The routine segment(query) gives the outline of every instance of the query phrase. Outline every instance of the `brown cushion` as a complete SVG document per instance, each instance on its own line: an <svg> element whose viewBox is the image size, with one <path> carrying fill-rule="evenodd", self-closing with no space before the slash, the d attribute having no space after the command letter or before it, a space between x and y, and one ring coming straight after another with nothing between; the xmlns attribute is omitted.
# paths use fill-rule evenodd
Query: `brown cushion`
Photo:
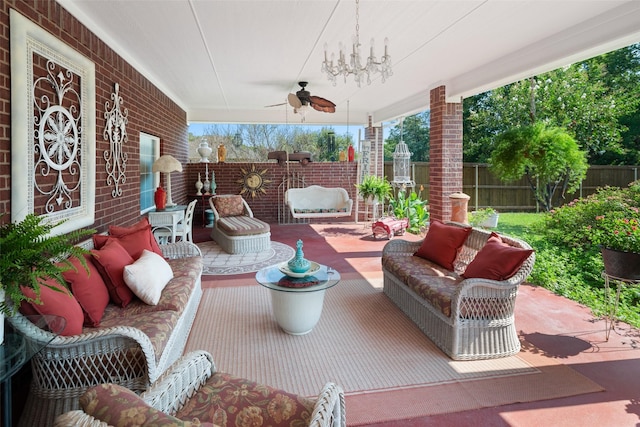
<svg viewBox="0 0 640 427"><path fill-rule="evenodd" d="M245 216L234 216L222 218L217 222L216 226L227 235L232 236L253 235L266 233L270 231L270 225L256 218Z"/></svg>
<svg viewBox="0 0 640 427"><path fill-rule="evenodd" d="M78 258L73 258L69 260L76 269L67 270L62 273L65 280L69 285L74 296L82 308L84 315L84 325L94 327L98 327L102 318L105 309L110 299L109 293L106 285L101 275L92 260L92 255L85 255L86 264L88 268L89 274Z"/></svg>
<svg viewBox="0 0 640 427"><path fill-rule="evenodd" d="M214 197L213 202L215 208L221 218L233 216L244 215L244 206L242 196L238 195L234 196Z"/></svg>
<svg viewBox="0 0 640 427"><path fill-rule="evenodd" d="M492 233L488 241L476 255L473 260L468 266L462 276L466 278L482 278L501 281L509 278L513 276L524 262L533 252L534 250L514 247L503 242L499 235Z"/></svg>
<svg viewBox="0 0 640 427"><path fill-rule="evenodd" d="M109 239L100 250L94 249L90 251L94 258L94 262L106 285L112 302L122 307L126 307L134 297L133 293L126 284L123 277L124 267L135 261L116 239Z"/></svg>
<svg viewBox="0 0 640 427"><path fill-rule="evenodd" d="M91 388L80 397L79 403L85 413L112 426L126 427L143 426L149 427L172 426L211 426L211 423L201 423L196 419L184 421L166 414L148 405L135 393L121 386L114 384L102 384Z"/></svg>
<svg viewBox="0 0 640 427"><path fill-rule="evenodd" d="M427 234L420 248L413 255L426 259L435 263L448 270L454 270L453 262L472 229L472 227L461 227L453 225L447 225L438 220L431 220Z"/></svg>

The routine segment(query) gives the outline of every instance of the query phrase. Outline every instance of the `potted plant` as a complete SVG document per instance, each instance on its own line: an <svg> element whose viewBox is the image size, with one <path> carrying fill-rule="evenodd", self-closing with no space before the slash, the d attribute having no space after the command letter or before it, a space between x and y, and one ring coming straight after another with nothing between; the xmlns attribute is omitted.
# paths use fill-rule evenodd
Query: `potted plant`
<svg viewBox="0 0 640 427"><path fill-rule="evenodd" d="M499 216L498 212L494 208L488 207L472 211L469 217L469 221L471 225L476 227L495 228L497 227Z"/></svg>
<svg viewBox="0 0 640 427"><path fill-rule="evenodd" d="M630 206L623 209L596 216L593 225L586 226L591 242L600 246L606 273L611 276L622 279L640 280L640 220L639 209Z"/></svg>
<svg viewBox="0 0 640 427"><path fill-rule="evenodd" d="M359 193L367 203L373 204L374 221L375 219L375 213L377 210L378 203L384 203L389 196L391 195L392 189L391 185L385 177L379 177L375 175L367 175L360 184L356 184Z"/></svg>
<svg viewBox="0 0 640 427"><path fill-rule="evenodd" d="M86 261L83 255L89 252L85 249L75 245L81 238L94 233L94 230L78 230L62 235L53 235L52 230L63 222L53 223L46 222L43 216L29 214L22 220L14 223L10 222L0 225L0 292L5 294L0 300L0 324L4 323L4 315L13 315L23 301L31 301L22 293L21 286L32 288L38 296L42 285L46 286L43 279L52 278L66 287L62 272L74 268L68 258L76 256L87 269Z"/></svg>
<svg viewBox="0 0 640 427"><path fill-rule="evenodd" d="M378 202L384 203L391 193L392 188L386 177L379 177L375 175L367 175L360 184L356 184L359 194L366 200L370 199L373 203Z"/></svg>

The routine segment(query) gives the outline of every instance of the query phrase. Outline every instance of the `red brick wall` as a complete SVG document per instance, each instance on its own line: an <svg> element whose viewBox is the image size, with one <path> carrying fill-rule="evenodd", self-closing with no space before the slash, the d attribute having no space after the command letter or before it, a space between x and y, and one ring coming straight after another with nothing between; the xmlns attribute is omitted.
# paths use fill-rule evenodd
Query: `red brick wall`
<svg viewBox="0 0 640 427"><path fill-rule="evenodd" d="M326 187L340 187L345 189L354 201L354 209L351 213L355 214L355 201L356 193L355 182L357 163L353 162L312 162L304 166L296 162L289 162L288 171L286 166L281 166L274 162L265 163L209 163L209 171L215 171L216 194L239 194L242 187L238 181L242 176L242 170L249 171L254 167L259 172L266 170L265 179L272 181L264 187L267 193L258 195L254 198L245 193L243 196L253 211L255 216L267 222L278 223L278 187L289 174L294 173L305 179L306 185L320 185ZM189 196L196 193L195 185L200 171L202 182L205 178L205 163L190 163L182 174L186 178ZM344 221L350 219L343 217L338 220ZM356 217L352 214L352 220Z"/></svg>
<svg viewBox="0 0 640 427"><path fill-rule="evenodd" d="M187 162L188 148L187 140L188 128L185 112L96 36L53 0L24 1L18 0L3 0L0 18L0 211L7 214L0 221L8 221L11 208L11 169L10 165L11 147L11 116L10 93L11 85L9 39L10 35L9 20L9 9L13 8L94 62L96 68L96 220L93 227L103 232L109 224L130 224L140 219L139 192L139 132L145 132L161 138L161 154L171 154L183 163ZM122 185L123 193L121 197L114 198L110 195L113 187L106 184L107 175L103 153L109 149L109 142L103 138L105 104L113 93L115 82L120 85L119 92L123 100L122 108L128 108L127 143L123 146L128 158L126 165L126 183ZM186 174L172 174L172 189L174 202L185 202L187 189Z"/></svg>
<svg viewBox="0 0 640 427"><path fill-rule="evenodd" d="M462 146L463 126L462 103L446 103L445 87L441 86L432 90L430 94L430 172L429 204L430 218L434 219L447 220L451 218L451 206L449 195L453 193L462 191L463 177L463 155Z"/></svg>

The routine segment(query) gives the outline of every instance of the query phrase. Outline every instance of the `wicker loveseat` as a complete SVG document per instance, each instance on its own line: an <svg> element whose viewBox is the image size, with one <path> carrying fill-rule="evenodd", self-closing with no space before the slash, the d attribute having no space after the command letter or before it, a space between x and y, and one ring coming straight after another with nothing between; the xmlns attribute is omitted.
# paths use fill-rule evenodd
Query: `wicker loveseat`
<svg viewBox="0 0 640 427"><path fill-rule="evenodd" d="M82 410L71 411L59 416L54 423L56 427L70 426L99 427L126 425L185 425L194 426L198 425L274 427L306 426L315 427L342 427L346 426L344 393L340 387L332 383L327 383L316 398L307 398L217 371L210 355L203 351L194 351L181 358L156 382L139 396L121 387L111 384L104 384L92 388L80 399Z"/></svg>
<svg viewBox="0 0 640 427"><path fill-rule="evenodd" d="M150 305L135 297L124 307L113 302L108 295L104 311L96 326L88 326L80 319L77 334L56 335L31 323L27 316L19 313L8 319L14 329L26 337L27 344L49 343L31 359L32 381L20 422L20 426L50 426L58 414L79 408L78 399L89 387L108 382L118 384L133 390L143 391L153 382L175 361L182 355L201 297L202 256L197 246L188 242L180 242L156 246L162 253L171 269L173 276L158 294L159 298L156 305ZM94 239L79 243L88 249L93 249ZM74 300L80 300L80 288L73 288ZM99 297L88 295L90 303ZM80 317L86 307L82 306ZM153 277L152 271L145 274Z"/></svg>
<svg viewBox="0 0 640 427"><path fill-rule="evenodd" d="M445 224L432 222L426 237L421 241L392 240L384 246L382 257L382 266L384 278L384 293L437 345L454 360L489 359L513 355L521 349L514 322L514 308L519 285L527 278L533 268L535 255L528 244L520 240L459 224ZM450 262L447 268L427 258L437 258L447 251L442 248L450 243L446 230L468 230L467 235L459 235L459 242L453 245L451 258L440 263ZM440 230L442 243L428 247L432 228ZM431 252L425 256L424 250Z"/></svg>

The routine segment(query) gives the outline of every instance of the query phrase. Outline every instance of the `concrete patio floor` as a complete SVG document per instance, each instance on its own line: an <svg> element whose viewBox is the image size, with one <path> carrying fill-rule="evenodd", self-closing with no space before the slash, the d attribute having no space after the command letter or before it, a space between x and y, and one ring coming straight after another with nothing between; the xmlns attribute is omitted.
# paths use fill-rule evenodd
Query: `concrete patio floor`
<svg viewBox="0 0 640 427"><path fill-rule="evenodd" d="M559 361L601 385L606 391L559 399L509 405L394 422L370 424L375 427L416 426L573 426L640 426L640 331L622 323L617 324L608 341L605 340L604 320L594 317L588 309L568 299L555 295L543 288L525 284L520 289L516 307L516 327L525 341L524 346L538 351L545 357ZM339 270L344 279L365 278L375 286L382 286L380 254L386 240L372 238L370 224L336 222L292 225L271 224L272 240L294 246L298 238L303 239L305 256L309 259L329 265ZM235 276L217 276L214 280L224 286L253 284L254 273ZM209 239L209 229L194 226L194 241L199 242ZM393 237L416 241L419 236L409 234Z"/></svg>

